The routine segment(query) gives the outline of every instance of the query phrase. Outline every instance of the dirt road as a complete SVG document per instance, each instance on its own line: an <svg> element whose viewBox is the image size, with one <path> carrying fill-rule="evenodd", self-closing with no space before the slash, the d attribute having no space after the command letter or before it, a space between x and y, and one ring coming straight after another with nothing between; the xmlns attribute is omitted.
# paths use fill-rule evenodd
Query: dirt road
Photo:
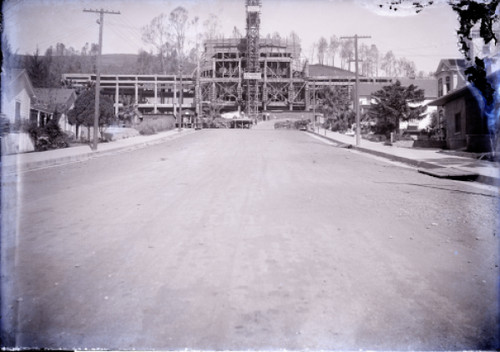
<svg viewBox="0 0 500 352"><path fill-rule="evenodd" d="M13 344L23 347L141 349L392 349L498 349L498 237L495 231L498 199L491 190L453 181L434 179L405 168L323 143L302 131L248 130L206 130L153 147L21 175L18 234L16 241L13 295L4 299Z"/></svg>

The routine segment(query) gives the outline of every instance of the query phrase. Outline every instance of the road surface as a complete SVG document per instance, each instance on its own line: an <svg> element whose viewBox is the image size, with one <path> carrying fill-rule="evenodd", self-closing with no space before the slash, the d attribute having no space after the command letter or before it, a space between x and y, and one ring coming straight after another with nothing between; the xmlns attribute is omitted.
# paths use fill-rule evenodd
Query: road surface
<svg viewBox="0 0 500 352"><path fill-rule="evenodd" d="M205 130L149 148L21 174L18 200L3 205L18 216L18 235L10 240L14 249L7 254L13 260L4 302L4 325L10 332L8 343L23 347L139 349L329 349L393 349L397 350L498 348L498 236L496 232L497 196L490 188L425 176L412 169L327 144L305 132L258 129L244 130Z"/></svg>

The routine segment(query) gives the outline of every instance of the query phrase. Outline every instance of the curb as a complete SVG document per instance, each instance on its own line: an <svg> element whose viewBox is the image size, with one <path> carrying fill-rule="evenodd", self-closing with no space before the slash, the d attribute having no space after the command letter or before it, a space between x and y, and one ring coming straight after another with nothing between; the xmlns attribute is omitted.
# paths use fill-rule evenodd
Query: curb
<svg viewBox="0 0 500 352"><path fill-rule="evenodd" d="M120 145L104 150L90 151L82 154L50 158L45 160L20 163L16 160L16 162L10 165L2 165L1 168L3 174L13 174L13 173L30 171L42 168L62 165L70 163L80 162L103 156L114 154L120 152L130 151L162 143L167 141L176 139L196 132L193 130L183 130L176 134L172 134L147 141L143 141L132 144L120 146Z"/></svg>
<svg viewBox="0 0 500 352"><path fill-rule="evenodd" d="M438 164L412 159L399 156L388 153L386 153L352 145L350 145L353 150L357 150L361 152L374 155L380 157L399 162L418 168L422 168L429 169L442 167ZM475 181L479 183L495 186L500 186L500 179L495 177L483 175L479 174ZM320 133L312 132L315 135L333 142L344 145L346 144L335 139L321 134Z"/></svg>

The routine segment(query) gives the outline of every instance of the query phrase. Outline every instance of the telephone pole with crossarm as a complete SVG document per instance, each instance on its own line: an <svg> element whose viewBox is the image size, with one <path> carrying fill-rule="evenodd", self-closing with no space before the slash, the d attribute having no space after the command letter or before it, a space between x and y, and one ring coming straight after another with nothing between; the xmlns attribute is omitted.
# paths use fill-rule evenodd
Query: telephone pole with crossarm
<svg viewBox="0 0 500 352"><path fill-rule="evenodd" d="M98 126L100 107L100 71L102 48L103 26L104 18L104 14L120 14L120 11L107 11L102 9L98 10L84 9L83 12L98 13L100 14L99 20L97 22L99 25L99 38L98 53L96 69L96 84L95 103L94 126L94 132L92 149L95 151L97 150L98 136Z"/></svg>
<svg viewBox="0 0 500 352"><path fill-rule="evenodd" d="M354 39L355 57L355 101L354 101L356 116L356 146L360 146L360 122L359 99L359 84L358 61L358 39L372 38L369 36L358 36L357 34L353 36L344 36L339 39Z"/></svg>

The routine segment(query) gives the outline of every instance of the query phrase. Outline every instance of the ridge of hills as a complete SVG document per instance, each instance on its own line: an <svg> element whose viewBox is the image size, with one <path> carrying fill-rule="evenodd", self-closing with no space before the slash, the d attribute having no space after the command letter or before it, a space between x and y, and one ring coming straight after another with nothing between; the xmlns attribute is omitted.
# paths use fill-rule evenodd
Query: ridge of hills
<svg viewBox="0 0 500 352"><path fill-rule="evenodd" d="M139 72L138 65L139 54L101 54L101 74L147 74L150 72L155 73L151 70L147 73ZM87 55L73 55L57 56L53 55L50 60L54 63L65 61L67 62L63 65L65 68L63 73L94 73L95 57ZM191 74L197 66L194 63L186 62L183 65L183 72L187 75ZM19 65L22 69L24 60L31 55L22 55L16 54L16 61L20 63ZM167 74L176 74L175 70L167 68ZM42 61L46 56L40 55Z"/></svg>

